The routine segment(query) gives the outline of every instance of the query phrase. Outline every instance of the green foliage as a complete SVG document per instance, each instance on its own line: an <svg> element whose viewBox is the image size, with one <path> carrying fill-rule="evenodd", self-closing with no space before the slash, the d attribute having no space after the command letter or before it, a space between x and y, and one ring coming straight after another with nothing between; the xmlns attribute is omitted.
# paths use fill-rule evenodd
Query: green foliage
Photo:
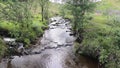
<svg viewBox="0 0 120 68"><path fill-rule="evenodd" d="M105 64L104 68L120 68L120 53L119 55L120 49L120 43L119 45L120 39L120 16L118 15L119 13L115 11L120 11L120 8L118 6L120 5L120 1L118 0L102 0L102 1L97 3L96 11L98 11L94 14L90 14L94 17L93 18L90 22L89 20L90 23L83 24L84 26L84 30L83 34L82 34L84 38L82 43L80 44L78 53L82 54L86 54L87 55L98 59L101 64Z"/></svg>
<svg viewBox="0 0 120 68"><path fill-rule="evenodd" d="M49 0L38 0L40 5L41 9L42 21L44 21L44 19L48 20L48 12L49 4Z"/></svg>
<svg viewBox="0 0 120 68"><path fill-rule="evenodd" d="M11 31L18 27L18 25L16 25L13 23L7 22L9 21L1 21L0 24L0 28L10 31Z"/></svg>
<svg viewBox="0 0 120 68"><path fill-rule="evenodd" d="M89 12L93 11L94 7L95 7L95 3L94 3L89 0L73 0L71 1L72 0L68 1L68 5L67 6L69 7L67 7L70 11L71 9L71 13L73 16L73 30L75 31L77 38L81 38L80 35L82 34L84 26L83 25L83 24L88 22L88 18L86 17Z"/></svg>
<svg viewBox="0 0 120 68"><path fill-rule="evenodd" d="M65 17L65 11L66 13L65 8L63 4L60 9L60 13L62 17Z"/></svg>
<svg viewBox="0 0 120 68"><path fill-rule="evenodd" d="M2 39L0 37L0 59L3 55L4 56L5 53L7 48L6 47L6 46Z"/></svg>
<svg viewBox="0 0 120 68"><path fill-rule="evenodd" d="M104 11L109 10L113 10L111 9L116 10L120 10L120 6L119 8L120 4L120 1L118 0L103 0L97 4L97 6L96 10Z"/></svg>
<svg viewBox="0 0 120 68"><path fill-rule="evenodd" d="M0 27L4 29L7 29L10 33L12 38L13 37L14 37L18 40L16 41L22 42L28 45L29 43L30 45L31 41L35 40L36 37L42 34L43 30L42 32L42 27L46 27L42 25L45 25L44 22L40 22L40 21L41 16L39 15L40 17L35 17L32 15L32 11L30 11L31 9L32 2L31 0L20 2L22 1L17 1L17 0L15 1L11 1L1 2L0 5L2 8L0 10L1 10L0 13L1 22L0 25L1 23Z"/></svg>
<svg viewBox="0 0 120 68"><path fill-rule="evenodd" d="M49 16L52 17L56 15L60 15L60 13L62 6L61 4L55 3L50 2L49 5L50 6L49 9Z"/></svg>
<svg viewBox="0 0 120 68"><path fill-rule="evenodd" d="M119 29L120 31L119 23L120 25L119 16L115 16L117 15L113 16L113 15L108 17L107 17L103 15L100 16L95 16L91 22L91 23L84 24L85 28L84 30L85 32L83 34L83 38L84 36L83 42L82 42L80 47L82 48L79 49L79 53L84 54L85 54L94 58L97 58L98 59L100 63L105 64L105 68L115 68L113 67L119 68L120 58L119 59L120 55L119 53L120 51L120 45L119 47L120 37L119 39L120 34Z"/></svg>
<svg viewBox="0 0 120 68"><path fill-rule="evenodd" d="M17 2L13 3L15 2L11 3L7 3L10 5L6 7L9 9L9 13L8 11L5 12L8 13L7 18L7 20L15 22L15 24L19 25L17 29L16 27L11 33L12 35L18 39L18 40L23 42L29 44L30 42L29 38L32 38L36 35L30 32L33 32L31 25L32 24L31 15L28 8L28 4L26 1L25 3ZM6 10L8 9L4 9ZM6 16L5 14L4 16Z"/></svg>

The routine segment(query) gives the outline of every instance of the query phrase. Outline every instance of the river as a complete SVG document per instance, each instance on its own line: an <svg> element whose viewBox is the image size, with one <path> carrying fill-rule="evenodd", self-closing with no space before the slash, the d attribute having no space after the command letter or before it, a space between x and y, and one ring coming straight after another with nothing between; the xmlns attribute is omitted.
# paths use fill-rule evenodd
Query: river
<svg viewBox="0 0 120 68"><path fill-rule="evenodd" d="M63 4L68 0L48 0L51 2L56 3ZM99 2L103 0L90 0L94 2Z"/></svg>
<svg viewBox="0 0 120 68"><path fill-rule="evenodd" d="M43 35L42 39L40 39L39 44L34 45L34 48L31 49L28 55L18 56L13 56L13 58L11 59L3 59L0 64L0 68L98 68L98 62L89 58L82 56L76 57L74 54L74 48L73 43L74 45L75 38L72 34L70 22L68 19L64 19L61 17L55 17L51 18L51 21L49 25L49 29L46 30Z"/></svg>

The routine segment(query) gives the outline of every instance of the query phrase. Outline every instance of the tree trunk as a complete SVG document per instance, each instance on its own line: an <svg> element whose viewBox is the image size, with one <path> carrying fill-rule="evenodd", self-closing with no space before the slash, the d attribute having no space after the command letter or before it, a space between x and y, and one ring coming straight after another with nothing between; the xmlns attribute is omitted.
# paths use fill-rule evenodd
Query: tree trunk
<svg viewBox="0 0 120 68"><path fill-rule="evenodd" d="M44 9L43 5L41 9L42 17L42 23L44 20Z"/></svg>

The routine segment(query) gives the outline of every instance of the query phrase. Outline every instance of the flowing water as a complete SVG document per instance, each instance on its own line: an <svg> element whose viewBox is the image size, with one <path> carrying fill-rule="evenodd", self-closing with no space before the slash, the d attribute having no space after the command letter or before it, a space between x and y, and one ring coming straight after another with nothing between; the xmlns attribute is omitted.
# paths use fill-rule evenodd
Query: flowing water
<svg viewBox="0 0 120 68"><path fill-rule="evenodd" d="M28 55L18 56L13 56L13 59L3 59L0 64L0 68L98 68L98 62L88 58L81 56L77 58L76 56L75 58L74 51L74 47L73 45L75 38L76 37L72 36L70 21L66 19L64 19L61 17L55 17L50 19L52 20L49 25L49 29L46 30L42 38L39 42L41 44L36 44L30 51Z"/></svg>
<svg viewBox="0 0 120 68"><path fill-rule="evenodd" d="M51 2L56 3L63 4L68 0L48 0ZM99 2L103 0L90 0L94 2Z"/></svg>

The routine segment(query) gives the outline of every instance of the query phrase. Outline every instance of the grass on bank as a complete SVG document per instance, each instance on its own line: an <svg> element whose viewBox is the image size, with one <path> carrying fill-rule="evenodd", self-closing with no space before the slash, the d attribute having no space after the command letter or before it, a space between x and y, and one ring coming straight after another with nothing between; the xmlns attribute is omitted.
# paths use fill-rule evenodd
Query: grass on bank
<svg viewBox="0 0 120 68"><path fill-rule="evenodd" d="M108 9L120 10L120 6L119 8L120 4L120 1L118 0L102 0L101 2L97 3L97 7L98 5L97 10L103 10L101 11Z"/></svg>
<svg viewBox="0 0 120 68"><path fill-rule="evenodd" d="M105 64L105 68L119 68L120 66L119 67L120 57L119 59L120 55L119 53L120 51L120 42L119 44L120 40L120 16L118 13L116 16L116 12L114 13L115 10L120 11L120 0L102 0L101 2L97 3L97 5L95 9L96 11L100 11L99 13L97 12L98 13L94 12L94 13L90 15L94 18L90 21L91 22L84 25L84 29L85 33L84 31L83 36L84 37L83 42L80 44L76 43L75 46L76 44L78 49L79 47L80 45L80 48L79 53L81 54L85 54L89 56L91 56L98 59L102 64ZM112 14L107 14L112 12L110 11L110 9L111 10L113 11Z"/></svg>
<svg viewBox="0 0 120 68"><path fill-rule="evenodd" d="M37 15L35 17L34 15L33 22L31 25L34 30L35 31L28 30L30 29L25 29L21 30L19 27L19 24L16 24L12 22L2 21L0 23L0 29L5 30L7 30L9 34L12 32L17 31L21 31L19 32L23 31L21 32L26 35L25 37L20 39L21 41L21 39L26 43L26 47L28 47L30 45L31 41L32 41L36 40L34 39L38 37L36 36L39 36L43 34L44 30L43 29L47 27L47 25L45 21L43 22L41 22L41 16ZM3 42L1 38L0 39L0 55L1 57L4 53L6 49L5 43ZM26 34L26 30L27 32L29 31L31 32ZM6 34L5 32L4 34ZM12 35L11 36L12 38ZM27 37L28 36L30 37ZM19 41L19 38L18 39Z"/></svg>
<svg viewBox="0 0 120 68"><path fill-rule="evenodd" d="M80 48L81 46L79 53L81 54L85 54L92 57L97 58L98 58L99 62L102 62L100 63L105 64L105 68L113 68L117 66L118 68L119 66L119 64L118 64L120 61L119 62L120 58L119 59L120 55L119 53L120 51L119 40L120 42L120 19L119 21L120 16L109 16L109 15L107 16L102 14L100 15L93 14L93 18L90 22L90 23L85 24L85 26L83 36L84 37L83 42L82 41ZM80 45L78 44L77 44L78 46Z"/></svg>
<svg viewBox="0 0 120 68"><path fill-rule="evenodd" d="M95 12L90 15L94 18L89 22L91 23L86 23L84 26L84 30L85 32L83 34L84 38L82 43L81 44L75 43L76 47L76 49L80 48L79 53L82 54L87 54L87 55L98 59L100 63L105 64L105 68L116 68L114 67L119 68L120 66L119 67L120 58L119 60L120 54L119 55L120 49L120 42L119 44L120 40L120 16L118 15L114 15L116 14L116 10L119 11L120 11L120 0L102 0L102 2L97 3L97 5L95 9L97 11L101 11L98 13ZM64 8L65 12L65 17L70 18L72 18L71 14L67 12L70 12L65 10ZM57 10L61 10L59 9L58 8L60 6L55 6L55 8L53 9L57 8ZM54 10L52 10L53 11L58 14L59 14L59 12ZM111 15L107 14L109 13L113 13Z"/></svg>
<svg viewBox="0 0 120 68"><path fill-rule="evenodd" d="M33 19L33 23L31 24L33 28L34 27L35 27L39 30L43 31L42 27L47 27L46 21L42 22L41 20L41 16L39 15L35 15ZM0 28L4 29L9 31L9 32L17 28L19 28L19 24L16 24L12 22L5 21L1 21L0 24Z"/></svg>

